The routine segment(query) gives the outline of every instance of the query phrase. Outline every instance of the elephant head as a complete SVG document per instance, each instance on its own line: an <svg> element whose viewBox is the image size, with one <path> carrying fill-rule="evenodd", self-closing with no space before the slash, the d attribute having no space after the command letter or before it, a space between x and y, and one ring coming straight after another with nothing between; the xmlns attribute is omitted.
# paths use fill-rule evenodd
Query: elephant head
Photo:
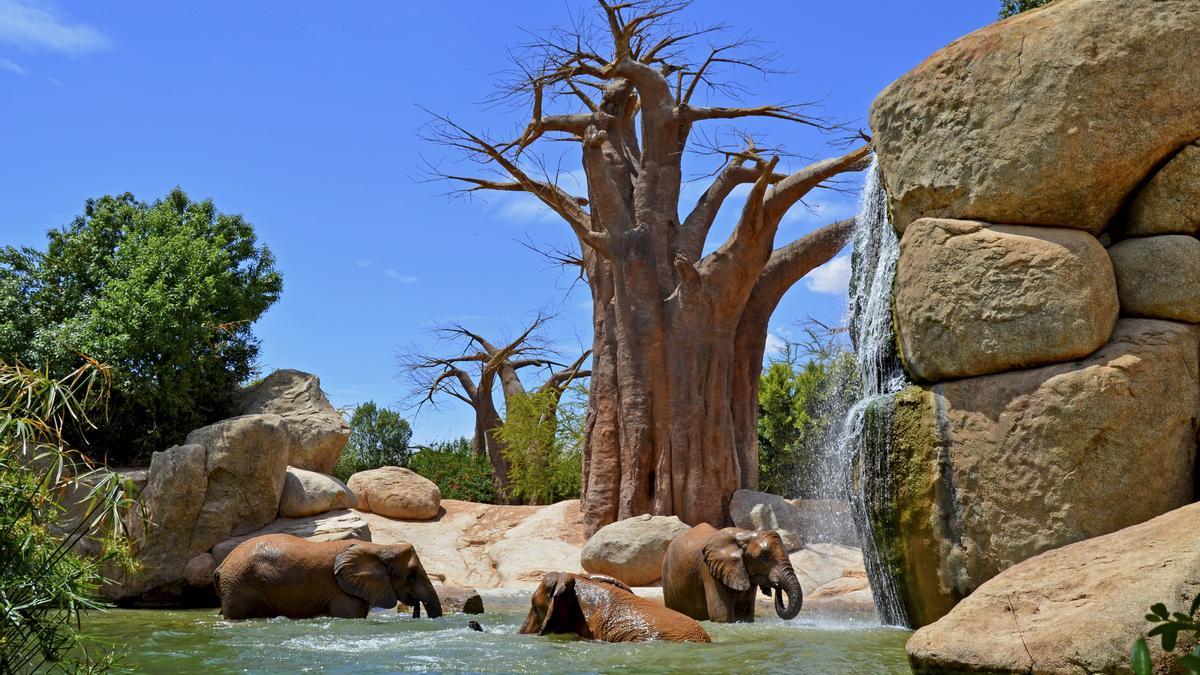
<svg viewBox="0 0 1200 675"><path fill-rule="evenodd" d="M333 572L337 583L343 592L360 598L375 607L395 607L399 600L413 608L413 618L420 618L420 603L424 603L429 618L436 618L442 615L440 600L413 547L406 543L386 545L361 542L351 546L335 557Z"/></svg>
<svg viewBox="0 0 1200 675"><path fill-rule="evenodd" d="M551 572L546 574L532 596L530 612L519 630L520 634L535 634L574 633L586 638L591 638L590 630L583 612L575 595L576 574Z"/></svg>
<svg viewBox="0 0 1200 675"><path fill-rule="evenodd" d="M703 548L704 561L714 578L733 590L745 591L757 585L765 595L771 595L771 588L775 591L774 604L777 615L784 619L795 618L803 605L803 594L799 581L792 567L781 538L776 531L770 530L754 532L729 527L716 533ZM785 593L787 597L786 603L783 598Z"/></svg>

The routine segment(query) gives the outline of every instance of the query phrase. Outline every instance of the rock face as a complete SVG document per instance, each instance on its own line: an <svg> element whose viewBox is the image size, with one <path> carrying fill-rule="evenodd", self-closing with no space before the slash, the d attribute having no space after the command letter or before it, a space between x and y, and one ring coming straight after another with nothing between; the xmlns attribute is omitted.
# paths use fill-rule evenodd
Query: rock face
<svg viewBox="0 0 1200 675"><path fill-rule="evenodd" d="M1127 315L1175 320L1196 323L1200 322L1200 240L1187 235L1163 235L1123 240L1108 249L1114 267L1122 312ZM1197 208L1200 208L1200 194L1197 194Z"/></svg>
<svg viewBox="0 0 1200 675"><path fill-rule="evenodd" d="M284 418L288 423L292 438L287 463L298 468L331 475L351 432L349 425L326 398L320 387L320 381L316 376L296 370L285 369L275 371L260 382L237 392L234 405L236 414L275 414Z"/></svg>
<svg viewBox="0 0 1200 675"><path fill-rule="evenodd" d="M1195 143L1184 148L1167 163L1148 183L1139 193L1132 203L1125 232L1129 236L1141 236L1167 234L1200 234L1200 147Z"/></svg>
<svg viewBox="0 0 1200 675"><path fill-rule="evenodd" d="M660 580L663 559L670 542L677 536L691 528L674 516L654 516L644 514L612 523L600 529L589 539L580 556L581 565L586 572L611 576L631 586L644 586Z"/></svg>
<svg viewBox="0 0 1200 675"><path fill-rule="evenodd" d="M977 589L943 618L913 634L907 646L910 663L916 673L967 672L1110 673L1128 672L1130 645L1150 627L1144 617L1152 604L1164 602L1170 610L1186 612L1200 585L1200 504L1193 504L1115 533L1055 549L1011 567ZM1156 672L1168 672L1169 659L1164 659L1157 640L1152 641Z"/></svg>
<svg viewBox="0 0 1200 675"><path fill-rule="evenodd" d="M730 516L735 526L751 530L774 530L778 532L789 552L798 550L803 547L802 532L802 514L799 508L782 497L767 493L743 489L733 492L730 503Z"/></svg>
<svg viewBox="0 0 1200 675"><path fill-rule="evenodd" d="M221 540L261 528L275 519L283 489L290 441L288 424L279 415L261 414L231 418L191 432L187 438L187 444L205 447L205 468L208 478L203 507L197 517L189 544L196 551L205 551ZM172 489L186 489L185 484L175 484Z"/></svg>
<svg viewBox="0 0 1200 675"><path fill-rule="evenodd" d="M217 563L213 555L209 553L202 553L189 560L185 565L183 572L183 577L186 583L192 586L199 587L208 586L212 584Z"/></svg>
<svg viewBox="0 0 1200 675"><path fill-rule="evenodd" d="M359 509L376 513L390 518L424 520L437 516L441 500L440 489L431 481L406 468L388 466L357 473L352 476L348 482L349 489L359 497Z"/></svg>
<svg viewBox="0 0 1200 675"><path fill-rule="evenodd" d="M1121 319L1108 346L1080 361L949 382L926 389L912 387L896 399L890 419L890 502L871 505L884 515L876 529L876 540L893 563L911 620L919 627L937 619L962 598L1005 569L1046 550L1137 524L1192 501L1200 395L1197 327L1173 322L1143 319Z"/></svg>
<svg viewBox="0 0 1200 675"><path fill-rule="evenodd" d="M283 491L279 506L278 514L281 518L300 517L314 515L337 509L352 508L357 505L357 496L343 483L334 477L289 466L286 472Z"/></svg>
<svg viewBox="0 0 1200 675"><path fill-rule="evenodd" d="M1063 0L988 26L943 48L884 90L874 102L869 120L891 204L892 222L900 231L922 216L977 219L991 222L1080 228L1097 234L1104 229L1138 186L1162 161L1200 136L1200 68L1163 66L1200 63L1200 4L1190 0Z"/></svg>
<svg viewBox="0 0 1200 675"><path fill-rule="evenodd" d="M977 222L926 218L912 223L903 234L896 283L895 321L902 357L910 373L920 381L933 382L1067 361L1085 356L1105 345L1118 316L1118 295L1112 267L1104 249L1093 236L1076 230L995 225Z"/></svg>

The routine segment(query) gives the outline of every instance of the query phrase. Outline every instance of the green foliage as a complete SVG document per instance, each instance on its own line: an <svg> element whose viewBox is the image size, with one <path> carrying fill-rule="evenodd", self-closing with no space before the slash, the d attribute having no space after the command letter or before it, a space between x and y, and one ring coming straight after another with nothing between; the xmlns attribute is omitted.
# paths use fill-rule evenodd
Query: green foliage
<svg viewBox="0 0 1200 675"><path fill-rule="evenodd" d="M421 448L411 456L408 465L410 469L438 485L443 498L488 503L493 503L495 499L491 464L486 456L477 457L473 452L471 441L465 437L452 441L434 444Z"/></svg>
<svg viewBox="0 0 1200 675"><path fill-rule="evenodd" d="M84 214L65 227L48 232L47 250L0 248L0 360L49 366L50 373L60 378L83 364L82 353L112 367L113 384L108 423L89 435L89 454L118 461L143 458L180 440L189 431L226 415L234 385L252 376L259 347L250 327L279 297L283 284L268 248L257 245L253 227L239 215L218 214L211 201L193 202L179 189L152 203L136 201L130 193L87 201Z"/></svg>
<svg viewBox="0 0 1200 675"><path fill-rule="evenodd" d="M412 431L408 422L395 411L387 408L380 408L371 400L356 407L350 418L351 435L334 471L334 476L344 481L357 472L387 466L408 467L412 453L409 447Z"/></svg>
<svg viewBox="0 0 1200 675"><path fill-rule="evenodd" d="M99 670L108 667L114 658L80 635L77 628L82 611L102 606L92 599L102 578L101 567L109 561L131 568L130 551L119 524L136 504L127 496L128 484L115 474L102 469L91 469L65 448L63 433L69 428L92 428L87 411L103 402L107 389L107 370L91 361L62 378L54 378L47 369L33 370L0 361L0 672L49 670L65 672ZM95 555L76 555L76 548L86 549Z"/></svg>
<svg viewBox="0 0 1200 675"><path fill-rule="evenodd" d="M503 453L509 464L509 487L513 496L529 504L549 504L566 499L578 498L581 491L582 467L583 426L586 413L586 390L574 386L563 394L560 401L558 392L546 391L512 397L507 401L505 424L498 430L503 443Z"/></svg>
<svg viewBox="0 0 1200 675"><path fill-rule="evenodd" d="M831 341L816 345L787 345L781 358L769 364L760 380L758 434L759 490L790 497L824 497L819 492L819 468L824 462L824 455L834 448L845 411L855 395L853 356Z"/></svg>
<svg viewBox="0 0 1200 675"><path fill-rule="evenodd" d="M1195 639L1200 640L1200 593L1193 600L1188 613L1169 611L1164 603L1157 603L1151 607L1145 619L1154 625L1147 634L1148 638L1159 637L1163 651L1169 653L1175 650L1180 633L1191 633ZM1152 663L1147 639L1143 637L1136 641L1131 650L1131 666L1135 675L1152 675ZM1191 675L1200 675L1200 643L1191 652L1178 657L1177 662L1181 670Z"/></svg>
<svg viewBox="0 0 1200 675"><path fill-rule="evenodd" d="M1002 0L999 14L999 18L1002 19L1015 15L1022 12L1049 4L1052 0Z"/></svg>

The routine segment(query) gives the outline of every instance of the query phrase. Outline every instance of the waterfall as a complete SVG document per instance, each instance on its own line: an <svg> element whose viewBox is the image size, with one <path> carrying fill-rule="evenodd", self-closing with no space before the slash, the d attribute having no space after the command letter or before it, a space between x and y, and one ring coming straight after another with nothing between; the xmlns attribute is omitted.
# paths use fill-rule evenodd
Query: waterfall
<svg viewBox="0 0 1200 675"><path fill-rule="evenodd" d="M834 466L842 475L842 490L849 498L853 520L860 540L879 619L885 625L908 626L908 618L894 576L875 530L890 502L889 458L892 397L908 384L898 356L892 321L892 294L899 254L898 238L888 219L886 193L881 183L877 161L873 161L864 184L854 232L848 320L854 345L859 397L847 412L834 455Z"/></svg>

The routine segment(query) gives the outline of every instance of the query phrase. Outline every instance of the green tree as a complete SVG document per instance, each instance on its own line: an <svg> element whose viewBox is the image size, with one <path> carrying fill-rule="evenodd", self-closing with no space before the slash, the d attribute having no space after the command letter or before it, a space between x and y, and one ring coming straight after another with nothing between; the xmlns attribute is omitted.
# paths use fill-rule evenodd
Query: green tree
<svg viewBox="0 0 1200 675"><path fill-rule="evenodd" d="M474 451L471 439L461 438L453 441L435 443L418 449L411 457L409 468L438 485L443 498L495 504L495 492L491 464L487 456L478 454Z"/></svg>
<svg viewBox="0 0 1200 675"><path fill-rule="evenodd" d="M789 497L822 497L822 468L828 453L834 449L845 412L856 394L853 357L836 338L837 333L818 325L805 327L806 337L802 342L786 344L782 355L768 365L760 379L758 408L759 474L759 490Z"/></svg>
<svg viewBox="0 0 1200 675"><path fill-rule="evenodd" d="M999 14L999 18L1002 19L1015 15L1022 12L1049 4L1052 0L1002 0Z"/></svg>
<svg viewBox="0 0 1200 675"><path fill-rule="evenodd" d="M80 366L83 353L112 367L113 386L108 421L89 436L88 454L114 461L138 460L181 440L188 431L227 415L233 386L254 374L259 345L250 327L279 297L283 284L268 248L257 245L253 228L241 215L219 214L211 201L192 201L178 187L161 200L142 203L129 193L87 201L83 214L64 228L49 231L46 250L6 247L0 251L0 359L46 366L58 377Z"/></svg>
<svg viewBox="0 0 1200 675"><path fill-rule="evenodd" d="M101 566L111 561L131 569L128 544L119 525L136 505L127 494L128 484L117 475L104 469L92 469L65 445L64 432L73 427L93 428L87 412L103 404L107 387L107 370L92 361L58 379L44 369L35 370L0 361L0 672L85 671L105 669L114 658L78 632L81 611L101 606L93 598L102 579ZM90 555L76 554L85 549Z"/></svg>
<svg viewBox="0 0 1200 675"><path fill-rule="evenodd" d="M582 477L582 453L587 394L581 387L572 387L563 392L553 389L524 393L509 397L506 403L505 422L498 432L504 442L504 453L509 465L510 489L514 496L526 503L547 504L580 496Z"/></svg>
<svg viewBox="0 0 1200 675"><path fill-rule="evenodd" d="M387 466L408 467L411 454L409 444L412 434L410 424L395 411L387 408L379 408L372 400L357 406L353 412L349 423L351 430L350 437L334 471L334 475L345 481L356 472Z"/></svg>

